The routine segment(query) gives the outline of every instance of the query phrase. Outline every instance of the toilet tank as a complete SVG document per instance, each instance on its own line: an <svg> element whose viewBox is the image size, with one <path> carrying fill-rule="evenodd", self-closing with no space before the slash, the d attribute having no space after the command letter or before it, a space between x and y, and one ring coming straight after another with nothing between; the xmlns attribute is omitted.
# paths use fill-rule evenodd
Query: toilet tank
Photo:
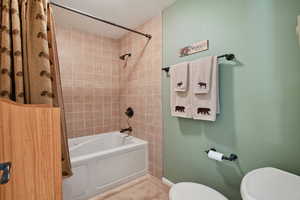
<svg viewBox="0 0 300 200"><path fill-rule="evenodd" d="M300 200L300 177L296 175L278 169L272 168L262 168L249 172L243 179L241 185L241 193L243 200Z"/></svg>

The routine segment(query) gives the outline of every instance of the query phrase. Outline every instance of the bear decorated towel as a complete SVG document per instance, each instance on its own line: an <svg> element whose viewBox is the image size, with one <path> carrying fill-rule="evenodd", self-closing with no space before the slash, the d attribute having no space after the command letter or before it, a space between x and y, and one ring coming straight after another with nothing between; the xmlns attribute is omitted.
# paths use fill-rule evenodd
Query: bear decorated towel
<svg viewBox="0 0 300 200"><path fill-rule="evenodd" d="M190 65L193 69L193 73L191 73L192 80L191 84L191 88L195 94L205 94L209 93L211 86L211 76L213 64L213 58L214 57L211 56L207 57L201 58L190 63Z"/></svg>
<svg viewBox="0 0 300 200"><path fill-rule="evenodd" d="M218 65L217 56L210 57L202 58L199 60L190 63L190 69L191 79L190 81L193 88L195 88L194 86L198 84L199 80L199 77L203 77L200 81L204 80L206 84L207 93L201 93L193 91L191 97L192 106L191 111L192 109L192 115L193 119L202 120L212 121L216 121L216 114L219 113L219 88ZM211 65L203 70L198 69L203 67L203 63ZM211 72L207 72L208 68L211 68ZM205 76L198 75L203 72Z"/></svg>
<svg viewBox="0 0 300 200"><path fill-rule="evenodd" d="M185 92L187 91L188 83L188 64L187 62L183 62L176 65L172 66L172 78L173 80L176 84L174 88L174 91L181 92Z"/></svg>
<svg viewBox="0 0 300 200"><path fill-rule="evenodd" d="M175 117L192 118L191 113L191 97L190 99L191 92L189 92L188 86L189 72L188 63L181 63L170 67L170 89L171 95L170 93L171 99L170 98L171 106L171 115ZM182 83L182 87L179 86L179 82L181 86L181 82Z"/></svg>

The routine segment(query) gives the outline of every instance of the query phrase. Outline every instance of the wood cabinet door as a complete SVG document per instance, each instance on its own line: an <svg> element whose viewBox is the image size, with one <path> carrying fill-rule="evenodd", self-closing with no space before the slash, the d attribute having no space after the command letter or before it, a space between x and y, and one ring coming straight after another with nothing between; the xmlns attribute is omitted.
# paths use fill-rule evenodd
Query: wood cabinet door
<svg viewBox="0 0 300 200"><path fill-rule="evenodd" d="M61 159L60 126L60 112L58 108L53 108L41 105L20 105L0 98L0 181L3 181L0 185L0 200L61 200ZM10 163L12 168L7 167ZM9 177L7 175L9 170Z"/></svg>

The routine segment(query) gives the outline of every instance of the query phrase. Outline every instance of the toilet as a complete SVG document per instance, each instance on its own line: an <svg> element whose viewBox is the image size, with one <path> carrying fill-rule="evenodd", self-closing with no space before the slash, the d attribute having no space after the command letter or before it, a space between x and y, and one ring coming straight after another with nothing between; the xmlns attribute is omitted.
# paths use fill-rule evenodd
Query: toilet
<svg viewBox="0 0 300 200"><path fill-rule="evenodd" d="M241 185L241 193L243 200L300 200L300 177L296 175L274 168L267 167L269 168L263 168L252 171L247 174L243 179Z"/></svg>
<svg viewBox="0 0 300 200"><path fill-rule="evenodd" d="M229 200L222 195L222 194L215 190L207 186L195 183L185 182L184 182L173 185L169 193L169 199L172 200Z"/></svg>
<svg viewBox="0 0 300 200"><path fill-rule="evenodd" d="M243 200L300 200L300 177L296 175L274 168L267 167L255 170L248 173L243 179L241 185L241 194ZM200 184L184 182L173 185L170 191L169 196L170 200L229 200L217 191L209 187Z"/></svg>

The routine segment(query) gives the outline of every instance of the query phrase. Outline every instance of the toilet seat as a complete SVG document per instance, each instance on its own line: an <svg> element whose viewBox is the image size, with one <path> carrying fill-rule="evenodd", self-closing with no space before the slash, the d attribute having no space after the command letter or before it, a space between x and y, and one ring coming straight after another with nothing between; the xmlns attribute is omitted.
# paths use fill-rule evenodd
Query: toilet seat
<svg viewBox="0 0 300 200"><path fill-rule="evenodd" d="M200 184L184 182L173 185L169 193L169 196L170 200L229 200L222 195L222 194L215 190L209 187Z"/></svg>

